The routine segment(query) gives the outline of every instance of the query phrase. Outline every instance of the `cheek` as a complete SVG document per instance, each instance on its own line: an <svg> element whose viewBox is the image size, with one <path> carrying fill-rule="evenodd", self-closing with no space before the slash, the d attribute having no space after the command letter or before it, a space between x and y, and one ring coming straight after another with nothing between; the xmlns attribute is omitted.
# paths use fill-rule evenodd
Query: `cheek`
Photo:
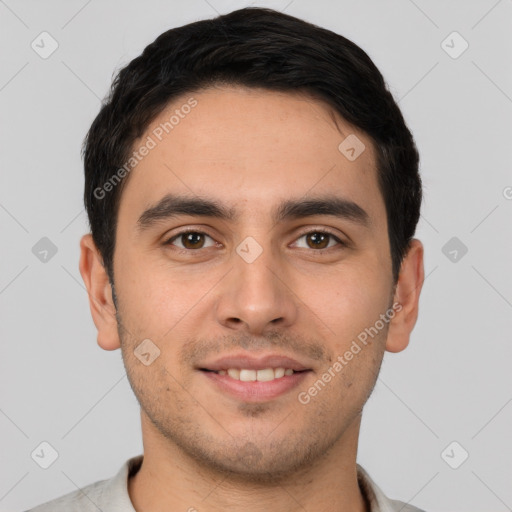
<svg viewBox="0 0 512 512"><path fill-rule="evenodd" d="M347 345L367 328L373 325L388 308L389 304L390 289L387 280L383 279L383 275L370 270L369 266L361 266L361 271L356 271L355 267L339 270L321 280L317 280L314 289L310 286L305 286L302 290L300 297L308 297L304 301L315 314L314 319L315 323L326 326L326 334L334 340L335 347L338 352L345 351Z"/></svg>
<svg viewBox="0 0 512 512"><path fill-rule="evenodd" d="M156 340L165 341L182 333L189 323L195 319L199 312L204 312L204 308L208 301L208 294L222 275L212 272L197 271L192 272L188 269L176 267L163 258L142 258L138 261L130 261L127 257L119 265L119 283L118 296L122 298L122 312L125 321L134 334Z"/></svg>

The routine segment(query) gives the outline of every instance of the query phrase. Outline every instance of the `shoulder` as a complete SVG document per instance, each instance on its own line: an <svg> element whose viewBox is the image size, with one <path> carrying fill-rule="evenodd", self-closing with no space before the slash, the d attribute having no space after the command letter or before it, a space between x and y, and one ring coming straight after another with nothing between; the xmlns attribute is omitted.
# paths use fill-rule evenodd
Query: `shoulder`
<svg viewBox="0 0 512 512"><path fill-rule="evenodd" d="M389 504L391 509L391 511L395 512L426 512L425 511L414 506L403 502L398 500L389 500Z"/></svg>
<svg viewBox="0 0 512 512"><path fill-rule="evenodd" d="M25 512L97 512L102 510L112 512L122 511L123 512L135 512L129 497L128 488L128 478L139 470L144 455L139 455L127 460L121 467L116 475L108 479L101 480L37 506Z"/></svg>
<svg viewBox="0 0 512 512"><path fill-rule="evenodd" d="M423 510L399 500L390 499L376 483L365 469L360 465L356 463L358 480L361 491L365 496L370 506L370 512L425 512Z"/></svg>
<svg viewBox="0 0 512 512"><path fill-rule="evenodd" d="M26 512L97 512L98 508L97 503L101 502L101 496L105 487L109 480L102 480L86 486L81 489L71 492L60 497L37 506Z"/></svg>

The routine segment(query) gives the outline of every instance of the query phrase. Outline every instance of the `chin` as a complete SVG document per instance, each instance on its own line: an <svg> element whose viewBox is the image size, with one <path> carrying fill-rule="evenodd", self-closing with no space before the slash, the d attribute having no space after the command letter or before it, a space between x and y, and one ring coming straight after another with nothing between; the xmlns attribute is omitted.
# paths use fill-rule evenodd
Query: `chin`
<svg viewBox="0 0 512 512"><path fill-rule="evenodd" d="M307 446L299 442L292 442L287 442L280 441L264 447L253 442L235 443L228 447L223 447L215 452L206 452L195 446L194 453L189 453L206 469L223 474L231 480L259 485L278 484L292 478L296 478L301 471L310 471L314 461L319 459L324 450L324 446L314 445Z"/></svg>

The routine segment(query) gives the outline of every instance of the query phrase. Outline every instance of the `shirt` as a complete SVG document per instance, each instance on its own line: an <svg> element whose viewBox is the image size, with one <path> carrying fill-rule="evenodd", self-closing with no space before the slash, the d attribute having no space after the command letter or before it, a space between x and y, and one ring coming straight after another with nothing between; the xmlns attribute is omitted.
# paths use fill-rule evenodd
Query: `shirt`
<svg viewBox="0 0 512 512"><path fill-rule="evenodd" d="M128 491L128 478L136 473L139 469L143 459L143 455L138 455L127 460L114 477L93 483L79 490L74 491L35 507L25 512L99 512L136 512L130 499ZM370 505L370 512L424 512L424 511L400 501L389 499L371 478L361 465L356 464L358 481L361 491Z"/></svg>

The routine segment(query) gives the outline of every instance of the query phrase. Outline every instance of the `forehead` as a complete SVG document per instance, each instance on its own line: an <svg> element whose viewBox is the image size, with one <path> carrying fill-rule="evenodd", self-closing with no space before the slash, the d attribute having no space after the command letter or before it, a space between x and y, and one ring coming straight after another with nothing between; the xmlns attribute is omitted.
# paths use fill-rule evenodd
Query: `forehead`
<svg viewBox="0 0 512 512"><path fill-rule="evenodd" d="M373 217L380 217L385 209L377 183L374 147L369 137L346 122L325 103L302 94L287 93L240 87L222 86L187 94L175 100L150 124L145 133L133 146L134 152L144 145L152 147L130 173L122 195L119 215L120 219L125 212L142 209L171 193L210 197L241 210L252 211L253 216L271 212L271 205L284 198L337 193L358 203ZM354 159L354 151L346 153L349 148L361 153Z"/></svg>

